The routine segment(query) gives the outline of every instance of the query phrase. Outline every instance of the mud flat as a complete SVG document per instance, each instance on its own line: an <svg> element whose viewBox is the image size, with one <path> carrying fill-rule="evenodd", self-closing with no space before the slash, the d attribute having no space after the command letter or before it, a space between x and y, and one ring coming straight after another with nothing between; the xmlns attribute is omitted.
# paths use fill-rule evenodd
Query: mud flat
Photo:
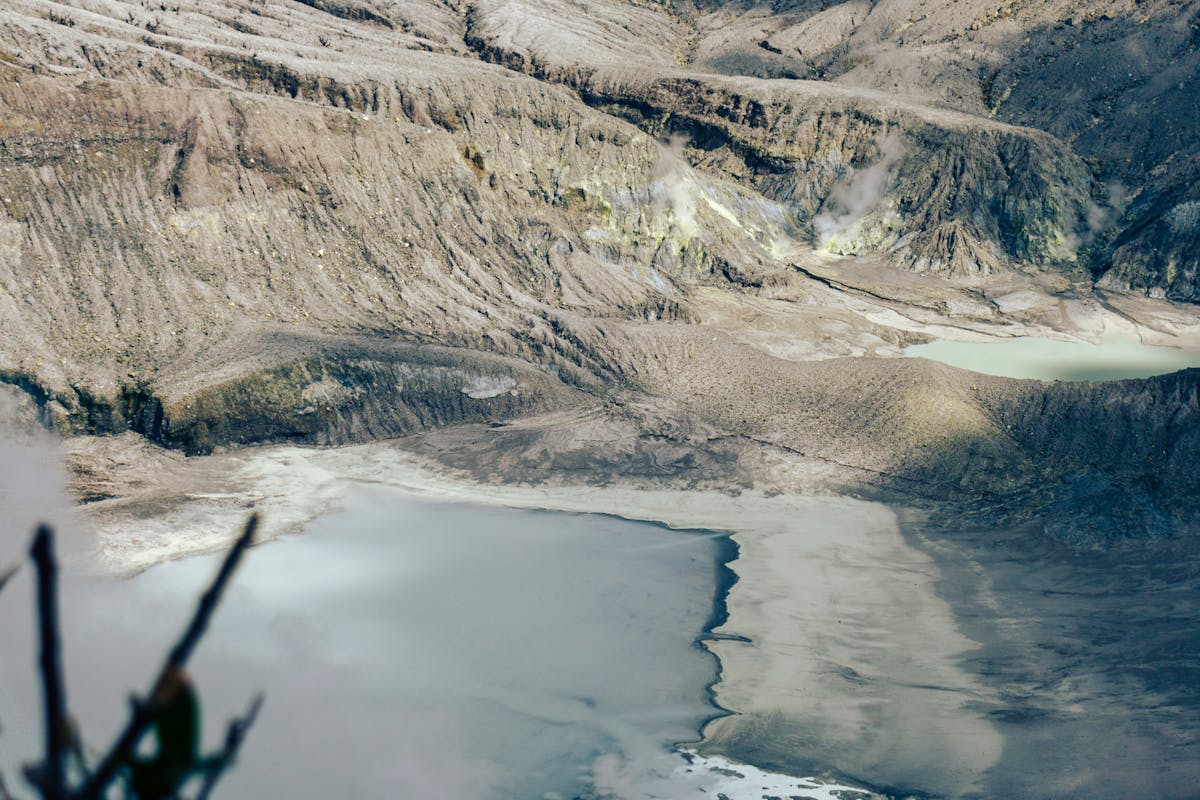
<svg viewBox="0 0 1200 800"><path fill-rule="evenodd" d="M962 632L979 644L962 665L993 689L990 704L980 707L1005 740L1001 758L985 778L983 796L1121 799L1134 797L1193 798L1200 783L1200 650L1200 551L1194 536L1162 541L1139 541L1105 551L1070 549L1029 528L1010 530L933 527L925 519L901 524L910 542L933 557L942 575L937 592L953 607Z"/></svg>

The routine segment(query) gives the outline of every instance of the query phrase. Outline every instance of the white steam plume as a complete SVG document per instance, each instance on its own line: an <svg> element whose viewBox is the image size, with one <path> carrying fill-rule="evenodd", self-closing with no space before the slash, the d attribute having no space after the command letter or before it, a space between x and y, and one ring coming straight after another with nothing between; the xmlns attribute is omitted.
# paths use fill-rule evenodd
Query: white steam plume
<svg viewBox="0 0 1200 800"><path fill-rule="evenodd" d="M37 524L43 522L61 526L68 519L72 505L66 490L66 474L58 441L54 436L41 429L36 422L36 411L29 396L12 386L0 385L0 518L3 522L3 530L0 534L0 567L12 560L22 557L32 531Z"/></svg>
<svg viewBox="0 0 1200 800"><path fill-rule="evenodd" d="M890 131L877 136L876 144L880 159L865 169L850 169L845 178L835 186L822 205L821 210L813 220L813 226L820 247L825 247L836 236L847 230L860 221L883 202L892 170L903 155L903 147L899 137Z"/></svg>
<svg viewBox="0 0 1200 800"><path fill-rule="evenodd" d="M652 171L651 196L655 215L670 215L683 238L692 238L698 231L695 203L692 193L691 169L682 154L687 138L677 135L671 137Z"/></svg>
<svg viewBox="0 0 1200 800"><path fill-rule="evenodd" d="M1072 253L1082 247L1091 245L1099 236L1121 220L1131 199L1128 189L1117 181L1112 181L1104 185L1105 199L1104 204L1093 202L1089 204L1082 230L1068 238L1068 245Z"/></svg>

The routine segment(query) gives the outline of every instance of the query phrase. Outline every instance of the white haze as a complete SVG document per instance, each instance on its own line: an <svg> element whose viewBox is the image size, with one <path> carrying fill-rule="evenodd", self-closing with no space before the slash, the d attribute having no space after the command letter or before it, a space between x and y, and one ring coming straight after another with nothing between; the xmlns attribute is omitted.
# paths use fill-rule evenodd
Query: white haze
<svg viewBox="0 0 1200 800"><path fill-rule="evenodd" d="M1130 192L1120 183L1115 180L1104 184L1104 202L1089 202L1080 231L1067 237L1067 245L1072 253L1083 247L1092 245L1100 235L1111 230L1123 217L1131 200Z"/></svg>
<svg viewBox="0 0 1200 800"><path fill-rule="evenodd" d="M899 137L892 133L880 133L875 143L879 154L878 160L865 168L849 168L844 178L835 185L813 220L813 227L819 246L824 247L836 236L849 229L878 207L885 199L891 172L903 155L903 147Z"/></svg>
<svg viewBox="0 0 1200 800"><path fill-rule="evenodd" d="M0 438L0 517L3 521L3 553L7 555L21 544L38 523L60 520L69 507L64 490L64 476L58 456L52 444L36 440L16 441Z"/></svg>
<svg viewBox="0 0 1200 800"><path fill-rule="evenodd" d="M70 507L65 490L65 475L56 441L51 435L32 426L28 417L29 411L15 394L0 393L0 512L4 533L0 535L0 558L9 553L18 540L23 540L38 522L60 522Z"/></svg>
<svg viewBox="0 0 1200 800"><path fill-rule="evenodd" d="M684 153L687 138L676 135L669 138L652 170L653 181L650 186L651 196L651 207L655 215L670 216L681 234L685 239L696 235L698 228L694 190L695 181Z"/></svg>
<svg viewBox="0 0 1200 800"><path fill-rule="evenodd" d="M224 721L238 712L259 687L268 699L241 761L220 793L222 797L420 797L429 800L481 800L500 797L572 796L588 787L595 758L615 753L628 770L655 763L675 742L691 740L712 711L705 687L715 677L716 661L694 642L711 611L716 567L714 539L610 518L431 504L382 495L363 495L345 512L319 520L311 534L278 540L251 551L195 660L194 673L203 701L207 742L216 747ZM131 580L67 575L63 605L70 700L90 743L98 747L122 720L128 691L141 688L216 566L216 556L162 564ZM30 608L31 581L27 571L0 598L0 627L6 645L0 653L0 765L12 779L16 763L36 753L38 729Z"/></svg>
<svg viewBox="0 0 1200 800"><path fill-rule="evenodd" d="M0 391L0 570L25 558L33 530L40 523L52 524L59 531L61 553L67 560L75 562L87 557L87 544L78 533L79 523L66 488L67 479L59 439L37 425L30 402L14 393Z"/></svg>

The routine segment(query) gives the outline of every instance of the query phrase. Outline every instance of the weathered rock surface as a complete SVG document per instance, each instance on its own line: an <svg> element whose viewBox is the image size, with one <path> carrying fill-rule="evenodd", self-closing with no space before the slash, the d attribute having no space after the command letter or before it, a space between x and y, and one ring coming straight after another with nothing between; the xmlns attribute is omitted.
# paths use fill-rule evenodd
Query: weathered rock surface
<svg viewBox="0 0 1200 800"><path fill-rule="evenodd" d="M1085 159L1093 178L1093 206L1086 225L1076 231L1079 260L1106 284L1192 301L1197 297L1195 232L1189 228L1180 236L1180 204L1193 200L1199 165L1194 131L1198 123L1197 82L1200 65L1200 3L1163 0L1052 0L1048 2L988 2L981 0L941 3L884 0L876 2L705 3L691 19L696 31L692 53L694 67L731 74L818 80L842 87L882 91L912 101L1048 131L1066 151Z"/></svg>
<svg viewBox="0 0 1200 800"><path fill-rule="evenodd" d="M187 453L275 440L333 444L534 415L545 424L502 427L479 449L534 477L555 469L794 488L815 468L827 487L869 487L1051 510L1110 491L1134 493L1138 513L1113 525L1171 532L1189 512L1169 505L1194 490L1196 375L1086 388L987 379L934 364L830 357L882 353L941 329L1007 333L1076 325L1063 308L1112 305L1092 284L1188 301L1197 298L1195 91L1197 4L1099 2L919 4L892 2L667 5L617 2L336 2L43 3L13 0L0 13L0 375L29 398L42 422L66 434L134 432ZM1104 458L1112 430L1139 444L1131 459ZM1063 537L1108 541L1120 532L1070 533Z"/></svg>

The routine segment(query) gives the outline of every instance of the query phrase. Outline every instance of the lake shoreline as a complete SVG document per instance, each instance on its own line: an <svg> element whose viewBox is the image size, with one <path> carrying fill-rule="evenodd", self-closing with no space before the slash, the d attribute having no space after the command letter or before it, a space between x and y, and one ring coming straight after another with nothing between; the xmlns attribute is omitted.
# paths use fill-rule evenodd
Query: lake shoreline
<svg viewBox="0 0 1200 800"><path fill-rule="evenodd" d="M770 602L789 602L790 588L758 587L743 574L763 557L754 555L764 536L803 540L789 535L795 524L817 512L832 535L857 515L868 514L868 529L891 529L891 512L876 504L832 495L803 497L747 491L736 493L644 489L626 486L525 486L483 484L390 446L372 445L335 450L276 448L238 453L238 468L227 471L228 484L243 487L241 492L208 493L208 508L189 507L188 518L202 517L211 530L221 530L238 518L252 504L264 513L266 536L276 536L302 528L306 513L317 515L342 506L353 487L381 489L429 500L562 512L611 514L613 508L622 508L619 518L675 529L714 531L737 550L737 560L727 561L722 577L714 588L706 635L699 636L694 645L714 655L719 672L707 691L711 704L717 710L702 728L700 749L750 764L760 763L750 751L709 747L712 729L754 725L744 714L743 702L754 695L769 705L777 700L772 690L746 682L756 668L738 653L767 647L779 637L779 629L749 624L758 596ZM805 762L821 766L817 773L843 781L870 771L842 769L817 757ZM773 663L785 666L792 656L762 653ZM793 712L807 713L804 699L793 701ZM884 783L876 778L856 781L865 788ZM788 770L767 762L786 774L797 774L794 758ZM163 528L174 528L169 517L158 521ZM784 629L782 646L795 639ZM208 534L200 531L196 542L208 542ZM963 645L948 644L948 655ZM174 541L176 548L187 548L188 542ZM101 539L121 533L101 531ZM947 643L956 635L947 629Z"/></svg>
<svg viewBox="0 0 1200 800"><path fill-rule="evenodd" d="M340 449L277 447L238 451L204 463L221 464L222 480L155 519L161 530L178 530L199 519L194 541L171 539L172 557L186 555L195 546L224 541L251 506L264 512L268 538L299 530L311 519L340 507L355 488L375 488L427 499L559 512L609 515L668 528L717 532L738 548L737 559L726 563L730 575L721 610L714 597L711 631L693 644L714 654L720 672L709 688L710 703L731 713L717 713L704 726L698 751L792 774L819 773L866 787L929 787L928 778L950 765L962 765L928 795L968 795L1002 757L1006 732L1020 734L1004 716L1003 686L975 678L979 668L970 655L988 642L987 631L963 622L973 603L946 591L943 556L912 537L911 527L940 516L966 523L972 518L960 506L929 501L905 504L902 496L863 492L888 504L831 494L807 495L741 490L652 489L615 479L602 485L492 484L404 449L403 443L383 443ZM925 652L929 661L908 673L903 665L880 666L872 643L880 640L902 652ZM869 747L922 742L932 737L919 751L948 753L937 760L914 751L880 764ZM111 553L129 552L119 527L129 521L113 518L98 532ZM836 706L813 707L812 698L843 698L860 720L847 728ZM977 530L1003 530L989 512L969 523ZM863 611L850 630L836 618L848 605ZM808 689L783 700L771 685L779 681ZM888 701L898 692L910 711L888 718ZM780 615L765 615L771 604L806 603ZM760 727L782 708L787 723L781 728ZM908 730L904 714L923 720L924 731ZM916 587L895 586L897 575L915 577ZM805 568L826 563L835 572L807 574ZM884 623L877 608L905 611ZM952 692L920 689L918 683L952 688ZM821 737L840 744L822 754ZM1060 542L1049 544L1067 554L1077 550ZM813 620L811 629L796 628L796 620ZM832 726L821 734L813 720ZM806 670L796 684L796 664ZM770 740L784 743L774 753ZM149 552L164 552L152 541Z"/></svg>
<svg viewBox="0 0 1200 800"><path fill-rule="evenodd" d="M1200 368L1200 351L1193 342L1172 346L1147 344L1141 337L1125 332L1107 332L1097 341L1073 338L1054 338L1027 336L985 340L940 339L905 347L902 352L904 357L929 359L951 366L993 376L1042 381L1097 382L1145 379L1193 368Z"/></svg>
<svg viewBox="0 0 1200 800"><path fill-rule="evenodd" d="M964 667L980 677L991 693L982 710L1005 733L1006 751L985 779L988 796L1118 798L1150 795L1177 800L1190 799L1189 788L1200 783L1200 743L1184 732L1200 730L1200 695L1194 689L1199 672L1180 655L1200 649L1200 634L1182 622L1200 615L1200 543L1182 540L1141 543L1139 547L1100 552L1075 549L1042 534L1031 525L1013 529L965 525L932 525L927 517L902 514L900 524L906 540L936 561L942 576L935 589L953 610L957 626L979 646L964 656Z"/></svg>

